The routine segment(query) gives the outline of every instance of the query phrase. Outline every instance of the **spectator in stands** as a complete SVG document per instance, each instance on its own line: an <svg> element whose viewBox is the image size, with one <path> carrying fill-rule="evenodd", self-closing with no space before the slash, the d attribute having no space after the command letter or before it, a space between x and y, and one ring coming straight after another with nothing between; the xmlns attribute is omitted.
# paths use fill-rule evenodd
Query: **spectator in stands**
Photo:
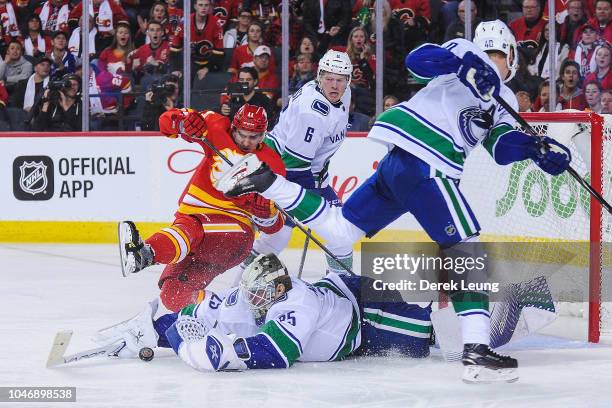
<svg viewBox="0 0 612 408"><path fill-rule="evenodd" d="M120 101L122 101L122 109L129 110L135 97L128 95L132 93L132 85L129 77L118 75L114 75L107 71L100 70L96 65L90 63L90 77L88 81L90 98L90 112L93 116L91 124L91 128L95 130L110 130L117 127L107 126L112 122L105 119L114 119L120 108Z"/></svg>
<svg viewBox="0 0 612 408"><path fill-rule="evenodd" d="M601 99L602 109L601 113L604 114L612 114L612 90L606 90L602 92Z"/></svg>
<svg viewBox="0 0 612 408"><path fill-rule="evenodd" d="M537 112L550 112L549 105L550 86L550 82L546 81L541 83L538 90L538 95L535 100L532 106L532 111Z"/></svg>
<svg viewBox="0 0 612 408"><path fill-rule="evenodd" d="M560 27L560 34L558 40L560 43L569 45L571 49L574 48L579 40L577 33L579 32L581 27L588 21L584 9L583 2L580 0L570 0L567 4L567 9L568 13Z"/></svg>
<svg viewBox="0 0 612 408"><path fill-rule="evenodd" d="M235 27L227 30L224 35L224 48L235 48L238 46L243 45L247 43L247 34L249 26L252 21L252 17L251 13L247 10L241 10L238 16L238 21Z"/></svg>
<svg viewBox="0 0 612 408"><path fill-rule="evenodd" d="M347 128L348 131L361 132L365 132L369 131L370 127L370 118L366 115L362 113L355 111L355 98L356 97L352 96L350 105L349 110L349 116Z"/></svg>
<svg viewBox="0 0 612 408"><path fill-rule="evenodd" d="M51 69L51 77L57 79L69 73L74 73L76 68L76 62L75 58L68 50L66 33L62 31L58 31L53 34L52 44L52 48L48 55L48 56L53 62Z"/></svg>
<svg viewBox="0 0 612 408"><path fill-rule="evenodd" d="M24 42L24 54L26 58L35 59L40 55L48 52L52 48L51 39L47 36L43 35L42 30L42 25L40 17L34 13L27 20L23 34Z"/></svg>
<svg viewBox="0 0 612 408"><path fill-rule="evenodd" d="M258 88L265 91L261 91L272 100L274 105L278 97L280 85L280 80L276 74L269 69L270 63L271 51L269 47L261 44L255 51L253 59L254 63L254 66L258 73ZM277 91L269 91L273 89Z"/></svg>
<svg viewBox="0 0 612 408"><path fill-rule="evenodd" d="M350 58L353 65L353 69L351 83L351 89L355 96L356 108L358 112L364 113L370 116L374 114L374 103L373 94L375 75L375 58L371 51L367 33L363 27L358 26L352 29L350 33L346 51Z"/></svg>
<svg viewBox="0 0 612 408"><path fill-rule="evenodd" d="M407 50L409 52L427 40L430 28L431 18L431 10L428 0L391 0L389 3L392 11L403 24L405 33L404 37ZM453 15L456 16L456 11L453 10Z"/></svg>
<svg viewBox="0 0 612 408"><path fill-rule="evenodd" d="M294 56L290 58L289 67L289 77L291 78L294 76L297 62L297 56L307 54L311 55L311 60L313 64L313 68L316 72L317 64L319 59L319 55L317 52L317 44L315 39L311 37L306 35L300 39L298 44L298 48L295 52Z"/></svg>
<svg viewBox="0 0 612 408"><path fill-rule="evenodd" d="M247 36L247 43L235 48L229 67L227 71L236 74L241 67L253 66L253 55L255 51L262 43L262 31L263 33L262 25L258 22L252 22L249 26ZM270 69L274 70L276 66L276 63L273 56L271 56L270 65Z"/></svg>
<svg viewBox="0 0 612 408"><path fill-rule="evenodd" d="M0 0L0 34L1 40L4 44L8 44L12 39L20 39L20 34L19 29L18 22L12 2L5 0Z"/></svg>
<svg viewBox="0 0 612 408"><path fill-rule="evenodd" d="M29 78L33 71L32 64L23 57L23 48L20 42L16 40L11 40L8 45L4 60L0 61L0 80L6 88L8 92L12 93L17 83L22 80Z"/></svg>
<svg viewBox="0 0 612 408"><path fill-rule="evenodd" d="M531 74L528 69L528 65L529 58L525 55L529 53L529 49L524 48L519 48L519 65L516 73L513 79L507 84L513 92L524 91L528 92L528 93L532 99L536 98L539 86L543 79L538 76Z"/></svg>
<svg viewBox="0 0 612 408"><path fill-rule="evenodd" d="M583 110L586 108L586 101L580 83L580 66L574 61L568 59L563 62L560 70L562 83L557 101L557 105L556 110L574 109Z"/></svg>
<svg viewBox="0 0 612 408"><path fill-rule="evenodd" d="M81 78L74 74L67 74L61 79L50 84L49 88L45 90L42 97L33 110L31 125L33 131L43 132L44 131L80 131L82 128L82 116L80 92L80 86Z"/></svg>
<svg viewBox="0 0 612 408"><path fill-rule="evenodd" d="M383 99L383 111L385 111L392 107L392 106L396 105L400 102L398 98L396 96L392 95L385 95Z"/></svg>
<svg viewBox="0 0 612 408"><path fill-rule="evenodd" d="M303 15L304 33L317 39L320 44L324 44L324 47L346 44L350 28L351 18L351 0L329 0L325 2L318 0L303 0Z"/></svg>
<svg viewBox="0 0 612 408"><path fill-rule="evenodd" d="M537 48L528 66L528 70L530 74L546 79L550 78L550 67L548 61L550 49L548 40L549 38L548 24L545 25L543 32L542 39L539 43ZM558 42L555 45L556 64L555 62L556 71L552 77L555 78L558 76L560 63L568 57L570 49L569 50L569 45Z"/></svg>
<svg viewBox="0 0 612 408"><path fill-rule="evenodd" d="M263 107L268 117L269 122L273 123L272 118L273 111L270 99L255 88L258 86L258 74L255 68L251 67L241 67L238 73L238 82L246 84L247 88L244 92L240 91L235 93L231 90L233 84L228 85L229 89L227 95L222 95L220 113L231 118L243 104L248 103L252 105Z"/></svg>
<svg viewBox="0 0 612 408"><path fill-rule="evenodd" d="M589 110L597 113L601 113L602 109L601 100L601 94L603 90L600 83L596 81L586 82L585 89L585 97L587 104L587 110Z"/></svg>
<svg viewBox="0 0 612 408"><path fill-rule="evenodd" d="M145 94L145 103L143 113L142 130L155 131L159 131L159 118L164 112L173 108L177 107L180 89L180 79L175 75L169 74L164 76L161 80L152 84L152 88Z"/></svg>
<svg viewBox="0 0 612 408"><path fill-rule="evenodd" d="M281 46L281 40L280 1L262 0L244 0L242 3L242 9L251 12L255 19L259 21L262 25L263 31L262 36L264 43L265 43L271 46Z"/></svg>
<svg viewBox="0 0 612 408"><path fill-rule="evenodd" d="M294 74L289 83L289 91L294 92L301 88L303 85L312 80L316 77L316 71L312 59L313 57L311 53L306 53L300 54L296 57L297 62L295 66Z"/></svg>
<svg viewBox="0 0 612 408"><path fill-rule="evenodd" d="M612 74L610 69L612 49L606 42L604 45L600 46L595 49L594 57L591 61L591 71L585 78L585 83L596 81L601 84L604 90L612 89Z"/></svg>
<svg viewBox="0 0 612 408"><path fill-rule="evenodd" d="M522 5L523 16L511 22L509 25L513 32L518 43L519 47L537 48L546 22L542 17L541 6L538 0L523 0Z"/></svg>
<svg viewBox="0 0 612 408"><path fill-rule="evenodd" d="M149 21L147 24L147 32L148 44L143 45L128 55L128 62L131 71L138 82L142 82L143 87L146 89L150 83L158 79L168 71L168 67L170 48L168 41L163 40L163 27L161 23L157 21Z"/></svg>
<svg viewBox="0 0 612 408"><path fill-rule="evenodd" d="M222 31L226 31L229 27L228 26L228 21L237 19L239 9L240 10L248 10L244 1L232 0L214 0L212 8L213 8L213 14L218 18Z"/></svg>
<svg viewBox="0 0 612 408"><path fill-rule="evenodd" d="M137 16L139 28L134 37L134 41L137 47L149 43L150 40L147 34L148 26L148 22L155 21L159 22L162 26L162 38L165 40L169 40L170 36L173 32L171 29L171 25L169 21L167 7L166 3L158 0L154 2L149 11L148 15L144 17L140 15Z"/></svg>
<svg viewBox="0 0 612 408"><path fill-rule="evenodd" d="M113 41L110 46L102 51L98 60L98 67L102 70L108 70L111 74L122 75L127 75L127 74L131 68L128 63L128 55L134 50L134 46L131 37L130 27L126 24L121 23L117 25Z"/></svg>
<svg viewBox="0 0 612 408"><path fill-rule="evenodd" d="M194 11L191 15L191 44L192 48L191 57L191 72L200 80L204 79L209 71L217 71L221 69L223 62L224 53L223 46L223 33L218 18L211 13L211 0L196 0L194 6ZM178 26L172 37L170 48L172 61L172 72L181 71L182 63L181 55L183 46L183 31L182 26Z"/></svg>
<svg viewBox="0 0 612 408"><path fill-rule="evenodd" d="M74 55L78 65L82 63L83 57L82 59L81 35L82 19L80 17L78 27L72 31L68 44L69 51ZM93 17L90 16L89 27L90 27L89 40L89 49L88 49L90 60L93 60L102 49L97 49L96 40L98 32L97 26L94 23ZM128 24L124 22L122 23L118 23L118 27L121 24L126 25Z"/></svg>
<svg viewBox="0 0 612 408"><path fill-rule="evenodd" d="M447 27L444 38L444 42L457 38L465 38L465 0L463 0L458 4L458 8L457 12L458 18L455 22L448 26ZM481 21L477 16L477 8L475 0L471 0L471 11L472 33L472 39L475 32L475 28Z"/></svg>
<svg viewBox="0 0 612 408"><path fill-rule="evenodd" d="M64 31L65 33L69 33L68 20L70 12L70 3L65 0L48 0L35 10L35 14L40 17L42 25L42 30L45 35L51 35L57 31Z"/></svg>
<svg viewBox="0 0 612 408"><path fill-rule="evenodd" d="M18 82L15 88L15 92L10 96L9 103L10 106L20 108L29 113L34 105L38 102L49 82L52 60L45 55L41 55L35 60L34 67L34 73L27 79L22 80Z"/></svg>
<svg viewBox="0 0 612 408"><path fill-rule="evenodd" d="M585 77L590 71L591 61L594 55L595 48L599 44L597 30L588 23L582 28L581 35L581 41L577 44L576 48L570 51L568 58L576 62L580 67L580 73L581 77Z"/></svg>
<svg viewBox="0 0 612 408"><path fill-rule="evenodd" d="M612 42L612 0L595 0L595 17L588 21L595 27L597 31L599 36L605 40L610 43Z"/></svg>
<svg viewBox="0 0 612 408"><path fill-rule="evenodd" d="M111 0L92 0L93 6L93 13L94 25L97 30L96 41L96 49L100 51L107 47L112 43L114 30L119 23L124 23L129 24L128 17L125 11L118 2ZM72 29L76 28L83 13L83 2L81 1L70 12L68 23Z"/></svg>
<svg viewBox="0 0 612 408"><path fill-rule="evenodd" d="M515 95L518 102L519 112L530 112L531 110L532 105L532 101L530 96L528 92L521 90L515 93Z"/></svg>
<svg viewBox="0 0 612 408"><path fill-rule="evenodd" d="M177 27L181 24L183 24L183 8L178 6L178 0L165 0L167 7L167 11L172 35L176 31Z"/></svg>

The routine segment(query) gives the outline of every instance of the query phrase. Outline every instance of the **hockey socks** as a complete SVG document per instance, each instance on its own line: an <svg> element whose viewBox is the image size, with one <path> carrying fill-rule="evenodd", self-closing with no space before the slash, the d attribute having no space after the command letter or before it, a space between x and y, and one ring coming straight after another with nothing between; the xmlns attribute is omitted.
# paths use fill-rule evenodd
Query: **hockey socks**
<svg viewBox="0 0 612 408"><path fill-rule="evenodd" d="M195 217L187 216L179 216L173 225L157 232L147 239L145 242L151 246L155 254L155 262L163 264L173 264L182 261L203 238L204 232L201 224Z"/></svg>

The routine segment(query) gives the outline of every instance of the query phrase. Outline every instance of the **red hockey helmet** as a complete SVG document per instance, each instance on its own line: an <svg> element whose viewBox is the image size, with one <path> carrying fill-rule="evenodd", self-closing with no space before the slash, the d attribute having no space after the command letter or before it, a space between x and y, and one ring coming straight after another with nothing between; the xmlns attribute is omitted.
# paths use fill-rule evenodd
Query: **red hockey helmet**
<svg viewBox="0 0 612 408"><path fill-rule="evenodd" d="M242 130L262 133L266 131L268 123L266 111L261 107L248 104L244 104L235 115L233 119L232 126Z"/></svg>

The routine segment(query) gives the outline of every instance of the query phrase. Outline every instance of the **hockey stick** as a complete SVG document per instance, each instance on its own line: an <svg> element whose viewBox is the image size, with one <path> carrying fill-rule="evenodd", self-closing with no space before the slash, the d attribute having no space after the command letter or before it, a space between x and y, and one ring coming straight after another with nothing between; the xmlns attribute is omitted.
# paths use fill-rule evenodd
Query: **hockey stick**
<svg viewBox="0 0 612 408"><path fill-rule="evenodd" d="M584 188L590 193L590 195L600 203L608 213L612 214L612 206L585 180L570 166L566 171ZM499 95L494 95L495 100L523 127L534 136L538 137L540 136L532 126L524 119Z"/></svg>
<svg viewBox="0 0 612 408"><path fill-rule="evenodd" d="M350 274L354 275L353 271L336 257L328 248L316 238L312 234L308 228L304 226L301 222L275 203L274 202L275 207L288 219L289 219L309 238L321 249L335 261L340 264L340 266ZM224 162L233 167L233 163L227 158L227 156L223 153L208 140L204 137L200 137L202 138L198 138L214 151Z"/></svg>
<svg viewBox="0 0 612 408"><path fill-rule="evenodd" d="M100 347L87 350L66 356L64 354L70 342L73 332L71 331L61 331L56 334L47 362L46 367L50 368L65 364L74 362L85 359L101 356L118 354L121 349L125 348L125 342L122 342Z"/></svg>
<svg viewBox="0 0 612 408"><path fill-rule="evenodd" d="M307 235L304 242L303 252L302 253L299 267L298 272L298 279L301 278L305 261L307 253L309 243L310 239L310 235ZM310 227L307 232L311 233Z"/></svg>

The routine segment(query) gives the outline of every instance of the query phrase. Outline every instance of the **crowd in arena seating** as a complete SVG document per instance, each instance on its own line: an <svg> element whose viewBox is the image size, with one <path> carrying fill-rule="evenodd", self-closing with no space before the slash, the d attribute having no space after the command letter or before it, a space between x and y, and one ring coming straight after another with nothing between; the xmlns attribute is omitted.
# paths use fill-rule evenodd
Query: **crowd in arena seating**
<svg viewBox="0 0 612 408"><path fill-rule="evenodd" d="M156 117L165 110L182 104L184 18L182 0L89 0L89 43L90 76L87 81L81 81L83 60L81 38L83 4L74 0L0 0L0 130L71 131L80 130L82 115L80 89L86 85L90 95L90 128L96 130L156 130ZM290 48L289 87L291 93L316 76L317 62L327 49L347 51L353 63L351 130L367 131L375 114L376 46L383 46L383 89L385 109L402 100L407 100L422 86L411 78L404 67L404 55L424 42L439 43L464 36L466 0L383 0L383 42L376 41L375 0L290 0L289 44ZM517 97L521 111L549 111L550 86L556 86L556 110L567 109L589 110L600 113L612 113L612 77L610 73L612 30L612 0L556 0L557 14L549 19L547 2L538 0L471 0L472 33L480 21L499 18L509 23L519 45L519 70L509 85ZM211 109L231 117L245 101L265 107L273 122L281 107L281 2L277 0L192 0L191 29L191 106L198 109ZM548 27L554 21L557 42L549 44ZM550 73L548 54L554 52L556 69Z"/></svg>

